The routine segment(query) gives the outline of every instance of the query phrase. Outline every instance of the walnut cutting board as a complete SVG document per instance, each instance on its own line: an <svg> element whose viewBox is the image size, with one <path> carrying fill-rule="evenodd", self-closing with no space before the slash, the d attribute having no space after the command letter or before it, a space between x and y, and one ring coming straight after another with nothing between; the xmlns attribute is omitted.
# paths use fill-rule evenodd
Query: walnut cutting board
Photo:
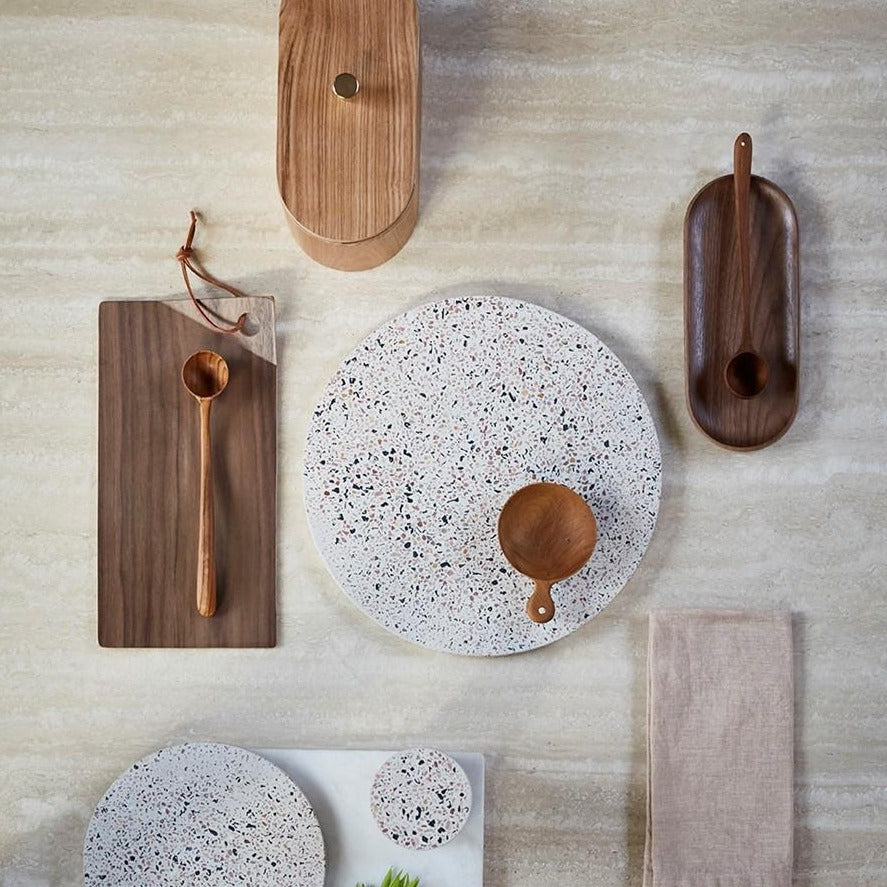
<svg viewBox="0 0 887 887"><path fill-rule="evenodd" d="M190 301L108 301L99 308L98 575L98 640L106 647L270 647L276 642L276 453L277 403L273 298L230 298L203 302L232 322L245 311L258 331L254 336L221 334L206 326ZM230 365L230 383L213 405L212 417L218 607L214 617L200 617L195 607L199 481L199 415L196 401L185 391L180 377L183 362L194 350L216 350Z"/></svg>

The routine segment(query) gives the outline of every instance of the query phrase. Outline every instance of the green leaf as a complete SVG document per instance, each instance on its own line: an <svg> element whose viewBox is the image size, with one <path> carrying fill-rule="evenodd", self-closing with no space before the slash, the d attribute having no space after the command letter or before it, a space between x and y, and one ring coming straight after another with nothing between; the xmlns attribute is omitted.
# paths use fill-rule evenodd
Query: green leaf
<svg viewBox="0 0 887 887"><path fill-rule="evenodd" d="M411 879L407 873L402 871L395 872L393 868L388 869L379 887L419 887L420 880L418 877ZM355 887L367 887L367 884L359 883Z"/></svg>
<svg viewBox="0 0 887 887"><path fill-rule="evenodd" d="M395 872L391 867L386 873L379 887L419 887L419 878L410 878L406 872L402 871ZM363 883L354 885L356 887L368 887Z"/></svg>

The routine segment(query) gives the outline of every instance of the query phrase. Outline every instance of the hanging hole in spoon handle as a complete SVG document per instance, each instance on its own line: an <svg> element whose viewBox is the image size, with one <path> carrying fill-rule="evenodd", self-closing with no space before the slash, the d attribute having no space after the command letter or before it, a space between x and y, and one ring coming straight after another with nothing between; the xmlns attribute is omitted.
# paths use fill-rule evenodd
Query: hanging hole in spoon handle
<svg viewBox="0 0 887 887"><path fill-rule="evenodd" d="M767 362L758 354L753 345L751 331L752 326L751 307L749 235L749 197L751 181L752 152L753 148L751 136L747 133L740 133L734 144L734 197L735 221L739 250L740 282L740 304L742 335L739 350L725 367L724 376L727 386L734 395L743 399L755 397L765 389L769 379L769 368Z"/></svg>
<svg viewBox="0 0 887 887"><path fill-rule="evenodd" d="M541 580L535 580L535 590L527 603L526 610L529 617L533 622L540 624L546 623L553 618L555 609L551 593L552 583Z"/></svg>

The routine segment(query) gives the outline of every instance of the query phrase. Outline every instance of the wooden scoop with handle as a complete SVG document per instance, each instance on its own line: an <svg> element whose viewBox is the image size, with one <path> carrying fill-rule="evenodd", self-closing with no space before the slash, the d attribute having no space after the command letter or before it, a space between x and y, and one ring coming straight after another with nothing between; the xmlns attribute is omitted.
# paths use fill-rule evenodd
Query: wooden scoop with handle
<svg viewBox="0 0 887 887"><path fill-rule="evenodd" d="M533 622L546 623L554 617L555 607L551 594L552 585L569 577L581 569L591 556L597 540L597 526L594 516L585 500L570 488L555 483L535 483L522 488L511 496L501 511L498 523L498 537L505 557L517 570L535 581L535 589L526 606L528 616Z"/></svg>
<svg viewBox="0 0 887 887"><path fill-rule="evenodd" d="M769 378L769 366L755 348L752 335L751 273L749 243L749 199L752 158L752 141L749 133L740 133L734 144L734 197L735 221L739 251L741 322L741 338L738 350L725 367L725 380L729 389L735 396L746 399L757 396L766 388Z"/></svg>
<svg viewBox="0 0 887 887"><path fill-rule="evenodd" d="M214 551L214 512L212 470L211 425L211 412L212 402L227 386L229 375L228 365L221 356L211 351L197 351L185 361L182 370L183 385L197 401L200 409L200 442L201 464L198 545L198 562L196 592L197 609L201 616L213 616L216 609L216 575Z"/></svg>

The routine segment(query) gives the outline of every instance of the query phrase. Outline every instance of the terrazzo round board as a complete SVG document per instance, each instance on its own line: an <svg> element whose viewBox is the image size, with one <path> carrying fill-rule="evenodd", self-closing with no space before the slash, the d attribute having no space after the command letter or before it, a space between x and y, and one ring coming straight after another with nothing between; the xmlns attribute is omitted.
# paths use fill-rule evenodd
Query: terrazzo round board
<svg viewBox="0 0 887 887"><path fill-rule="evenodd" d="M325 870L324 843L314 811L299 788L282 770L260 756L240 748L214 743L189 743L162 749L136 763L113 784L95 810L84 841L84 884L125 885L224 887L238 883L303 887L323 887Z"/></svg>
<svg viewBox="0 0 887 887"><path fill-rule="evenodd" d="M562 316L527 302L492 297L446 299L409 311L373 332L341 365L315 411L307 438L304 475L306 511L315 541L333 576L356 605L386 628L408 640L441 651L471 655L501 655L534 649L562 638L599 613L621 589L638 566L654 530L661 490L661 457L654 423L637 385L617 357L593 334ZM512 492L536 481L559 482L577 491L590 504L598 523L599 539L589 564L573 577L554 586L555 617L545 625L531 622L524 611L533 583L510 568L500 549L496 529L499 512Z"/></svg>
<svg viewBox="0 0 887 887"><path fill-rule="evenodd" d="M381 832L399 846L415 850L430 850L443 846L459 834L469 817L472 799L470 782L465 772L453 758L436 749L418 748L395 754L386 761L374 777L370 801L373 816Z"/></svg>

